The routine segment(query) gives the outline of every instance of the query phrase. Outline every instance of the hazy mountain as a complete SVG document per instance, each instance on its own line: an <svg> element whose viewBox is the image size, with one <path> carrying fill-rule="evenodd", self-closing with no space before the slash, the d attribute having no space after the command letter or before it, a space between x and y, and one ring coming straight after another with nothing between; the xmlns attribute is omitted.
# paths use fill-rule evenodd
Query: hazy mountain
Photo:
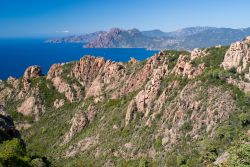
<svg viewBox="0 0 250 167"><path fill-rule="evenodd" d="M140 31L137 29L127 30L123 30L118 28L114 28L107 32L100 32L89 34L82 36L76 36L53 40L48 40L47 42L55 43L60 42L77 42L88 43L83 47L96 48L143 48L159 50L166 49L191 50L195 48L200 48L213 46L218 45L228 45L231 43L241 39L246 36L250 35L250 28L240 29L223 28L207 27L190 27L171 32L164 32L159 30L145 31Z"/></svg>
<svg viewBox="0 0 250 167"><path fill-rule="evenodd" d="M62 38L50 39L44 42L51 43L87 43L92 41L104 33L104 31L98 31L96 32L87 34L79 35L75 35Z"/></svg>
<svg viewBox="0 0 250 167"><path fill-rule="evenodd" d="M218 29L214 27L202 27L198 26L196 27L191 27L185 28L170 32L165 32L166 35L171 37L176 38L182 39L188 36L194 35L199 33L202 32L209 30L211 31L212 30Z"/></svg>
<svg viewBox="0 0 250 167"><path fill-rule="evenodd" d="M149 37L168 37L171 36L167 34L167 33L157 29L156 30L142 31L142 34Z"/></svg>
<svg viewBox="0 0 250 167"><path fill-rule="evenodd" d="M209 28L202 31L197 32L199 33L194 33L194 34L183 37L182 40L179 45L180 46L184 49L188 49L199 48L208 47L218 45L228 45L233 42L238 41L242 39L246 36L249 36L250 34L250 28L242 29L221 28L220 28Z"/></svg>

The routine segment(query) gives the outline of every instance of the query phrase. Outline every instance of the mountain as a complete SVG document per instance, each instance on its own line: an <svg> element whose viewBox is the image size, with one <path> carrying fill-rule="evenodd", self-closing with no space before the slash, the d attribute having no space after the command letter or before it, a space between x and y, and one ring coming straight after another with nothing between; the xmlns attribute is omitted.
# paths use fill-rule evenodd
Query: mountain
<svg viewBox="0 0 250 167"><path fill-rule="evenodd" d="M224 46L236 41L238 41L242 39L250 34L250 28L244 29L240 29L220 28L212 29L214 28L209 28L205 30L198 33L193 34L185 37L184 36L183 41L180 42L180 46L181 46L184 48L188 48L190 49L194 47L192 46L197 46L197 48L202 48L211 46L216 45L224 45Z"/></svg>
<svg viewBox="0 0 250 167"><path fill-rule="evenodd" d="M188 36L190 36L206 31L211 31L215 30L216 32L216 29L220 29L221 28L209 27L202 27L199 26L195 27L191 27L185 28L170 32L165 33L166 35L171 37L178 38L182 39Z"/></svg>
<svg viewBox="0 0 250 167"><path fill-rule="evenodd" d="M132 58L129 62L124 63L107 60L101 57L85 56L78 61L52 65L47 75L43 75L41 67L33 66L27 68L22 78L16 79L11 77L4 81L0 81L0 103L7 113L11 115L22 136L29 154L47 158L51 166L167 166L250 166L250 160L250 95L250 36L243 40L227 46L219 46L201 49L196 49L191 52L185 51L164 50L143 61L138 61ZM111 38L115 37L120 38L119 34L140 37L141 33L133 29L129 33L114 29ZM109 32L104 34L109 37Z"/></svg>
<svg viewBox="0 0 250 167"><path fill-rule="evenodd" d="M104 33L104 31L97 31L97 32L81 35L76 35L62 38L50 39L44 42L49 43L87 43L92 41Z"/></svg>
<svg viewBox="0 0 250 167"><path fill-rule="evenodd" d="M118 28L114 28L107 32L102 32L87 41L82 42L82 43L86 42L88 44L84 44L84 47L91 48L144 48L158 50L170 49L179 50L192 50L195 48L202 48L214 46L219 45L228 45L231 43L239 40L250 34L249 28L243 29L220 28L210 27L190 27L171 32L163 32L159 30L145 31L140 31L136 29L128 30L122 30ZM75 39L71 37L67 38L49 41L46 42L68 42L66 41L75 42L81 42L78 38Z"/></svg>
<svg viewBox="0 0 250 167"><path fill-rule="evenodd" d="M156 30L142 31L142 34L149 37L168 37L168 34L160 30L154 29Z"/></svg>
<svg viewBox="0 0 250 167"><path fill-rule="evenodd" d="M109 31L96 38L95 40L85 45L84 46L84 47L89 48L144 48L153 49L160 47L167 38L165 37L158 38L154 38L143 35L143 33L136 29L127 30L123 30L118 28L114 28Z"/></svg>

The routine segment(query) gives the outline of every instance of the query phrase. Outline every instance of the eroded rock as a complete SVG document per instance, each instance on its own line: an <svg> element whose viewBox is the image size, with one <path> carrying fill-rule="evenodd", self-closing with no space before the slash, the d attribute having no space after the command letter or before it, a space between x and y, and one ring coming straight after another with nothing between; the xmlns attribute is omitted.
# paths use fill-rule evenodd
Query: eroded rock
<svg viewBox="0 0 250 167"><path fill-rule="evenodd" d="M35 78L41 76L42 76L42 70L40 66L31 66L26 69L23 77L26 79L30 79Z"/></svg>
<svg viewBox="0 0 250 167"><path fill-rule="evenodd" d="M223 68L228 70L234 68L236 69L238 73L242 73L247 67L249 65L250 59L250 44L249 37L246 38L246 39L240 42L233 43L228 50L221 65L222 65Z"/></svg>

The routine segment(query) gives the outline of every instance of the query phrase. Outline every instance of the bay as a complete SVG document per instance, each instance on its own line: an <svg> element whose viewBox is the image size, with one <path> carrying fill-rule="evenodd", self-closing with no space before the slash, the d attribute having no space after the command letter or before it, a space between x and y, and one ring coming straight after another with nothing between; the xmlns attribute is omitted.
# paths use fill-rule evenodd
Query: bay
<svg viewBox="0 0 250 167"><path fill-rule="evenodd" d="M26 68L32 65L37 65L41 66L45 75L53 63L61 63L80 60L79 59L86 55L100 56L105 58L106 60L110 59L117 62L127 62L131 56L139 60L144 60L158 52L159 51L153 51L147 50L143 48L103 48L99 49L91 48L83 48L82 44L70 43L56 44L44 43L44 39L0 39L0 79L6 79L11 76L18 78L22 76Z"/></svg>

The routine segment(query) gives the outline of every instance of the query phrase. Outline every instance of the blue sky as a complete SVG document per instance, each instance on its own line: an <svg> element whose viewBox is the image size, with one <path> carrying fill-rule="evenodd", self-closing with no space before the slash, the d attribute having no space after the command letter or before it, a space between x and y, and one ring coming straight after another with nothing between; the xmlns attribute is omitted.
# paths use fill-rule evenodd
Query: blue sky
<svg viewBox="0 0 250 167"><path fill-rule="evenodd" d="M250 27L250 0L0 0L0 37L20 37L53 36L65 34L73 34L93 32L99 30L107 30L113 27L119 27L124 29L137 28L141 30L160 29L164 31L170 31L186 27L195 26L209 26L224 27L239 28Z"/></svg>

